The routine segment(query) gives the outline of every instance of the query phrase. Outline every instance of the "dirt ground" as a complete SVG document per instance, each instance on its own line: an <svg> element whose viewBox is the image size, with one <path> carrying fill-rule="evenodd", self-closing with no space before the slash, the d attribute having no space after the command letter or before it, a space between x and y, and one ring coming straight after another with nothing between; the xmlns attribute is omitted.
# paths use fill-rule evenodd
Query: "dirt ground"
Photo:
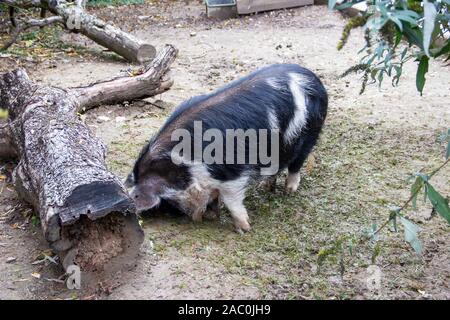
<svg viewBox="0 0 450 320"><path fill-rule="evenodd" d="M194 224L185 218L164 214L143 218L145 240L136 269L123 277L121 285L108 294L101 293L88 297L86 292L68 289L56 280L64 271L52 262L38 262L48 248L30 209L18 199L8 179L13 164L1 164L0 193L0 299L73 299L94 298L117 299L174 299L178 298L209 299L219 298L336 299L450 299L450 226L440 216L430 220L430 206L420 201L417 210L408 209L407 216L421 227L420 237L425 247L420 257L403 240L403 232L382 231L376 244L364 243L341 256L335 248L344 239L355 237L371 227L373 222L380 224L389 216L389 205L400 205L408 198L411 174L423 169L429 172L443 161L444 145L436 140L450 125L450 68L439 61L430 65L425 92L422 97L415 91L415 64L408 64L398 87L392 88L388 79L381 89L371 85L363 95L359 95L360 78L354 75L340 80L339 74L358 61L356 53L363 45L362 30L356 30L342 51L335 50L345 21L340 14L330 12L323 5L277 11L222 21L206 19L201 2L148 2L143 5L96 9L95 13L160 48L169 42L181 50L172 70L175 82L171 90L146 102L100 107L83 115L87 124L109 145L108 166L120 176L125 178L144 142L156 131L173 108L182 101L194 95L205 93L265 65L281 62L298 63L316 72L323 81L330 95L329 112L326 125L315 153L315 159L302 173L303 179L298 192L293 196L285 194L281 178L273 195L254 188L249 192L246 203L254 229L244 236L234 233L228 215L223 211L220 220ZM0 71L9 70L19 65L25 67L34 81L52 85L70 87L114 76L130 67L127 63L107 55L83 37L55 31L61 38L50 41L53 33L11 48L13 55L0 58ZM433 179L433 185L445 195L450 194L449 167ZM367 285L373 264L380 268L380 286L374 289ZM17 56L22 46L34 55ZM49 44L42 48L42 38Z"/></svg>

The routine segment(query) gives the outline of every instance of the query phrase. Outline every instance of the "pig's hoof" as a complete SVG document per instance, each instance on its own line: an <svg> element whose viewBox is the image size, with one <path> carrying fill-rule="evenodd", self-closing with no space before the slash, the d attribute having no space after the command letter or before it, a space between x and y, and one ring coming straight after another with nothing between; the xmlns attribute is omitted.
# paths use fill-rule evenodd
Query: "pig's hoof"
<svg viewBox="0 0 450 320"><path fill-rule="evenodd" d="M298 173L289 173L286 179L285 188L288 193L295 193L297 190L299 186L300 182L300 174Z"/></svg>
<svg viewBox="0 0 450 320"><path fill-rule="evenodd" d="M248 221L242 220L244 221L235 221L234 223L236 232L240 234L243 234L250 231L251 229L251 227Z"/></svg>
<svg viewBox="0 0 450 320"><path fill-rule="evenodd" d="M294 193L296 192L298 188L298 184L286 184L286 187L285 188L288 193Z"/></svg>
<svg viewBox="0 0 450 320"><path fill-rule="evenodd" d="M197 213L193 214L191 218L192 218L192 219L195 223L199 223L202 222L203 218L203 214L202 214Z"/></svg>

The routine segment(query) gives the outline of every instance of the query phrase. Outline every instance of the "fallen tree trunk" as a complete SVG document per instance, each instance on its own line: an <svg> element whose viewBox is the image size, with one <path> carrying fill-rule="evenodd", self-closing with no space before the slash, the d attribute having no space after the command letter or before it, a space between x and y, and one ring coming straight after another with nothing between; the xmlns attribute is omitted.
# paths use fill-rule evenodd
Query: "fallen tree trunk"
<svg viewBox="0 0 450 320"><path fill-rule="evenodd" d="M36 7L46 9L62 18L62 22L66 28L71 31L81 33L95 42L122 56L128 61L142 63L150 61L155 57L156 51L154 46L143 42L131 35L117 28L90 14L85 11L82 3L76 4L62 0L0 0L2 2L12 7L26 8L31 8ZM45 25L44 21L49 19L43 19L41 24L39 20L33 20L35 25ZM20 30L20 25L16 27ZM29 23L24 24L29 26Z"/></svg>
<svg viewBox="0 0 450 320"><path fill-rule="evenodd" d="M123 77L94 84L84 88L64 89L34 84L28 77L25 71L20 69L0 75L0 107L8 110L8 125L0 128L3 132L5 140L0 139L0 146L8 149L0 154L17 154L19 161L13 173L13 181L18 194L33 206L39 214L44 234L50 245L60 256L65 267L75 263L85 272L108 271L112 273L122 269L126 263L133 263L143 238L143 233L137 222L134 205L122 183L114 174L107 170L105 163L106 147L79 118L77 112L102 104L147 97L168 89L172 83L166 74L177 53L174 47L167 45L141 75L134 77Z"/></svg>

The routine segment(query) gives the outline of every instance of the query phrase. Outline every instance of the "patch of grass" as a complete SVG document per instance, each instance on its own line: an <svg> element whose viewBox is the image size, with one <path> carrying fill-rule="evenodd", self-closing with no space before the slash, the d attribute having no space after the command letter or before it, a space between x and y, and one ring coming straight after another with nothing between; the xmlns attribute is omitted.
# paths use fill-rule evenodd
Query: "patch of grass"
<svg viewBox="0 0 450 320"><path fill-rule="evenodd" d="M109 169L120 176L125 177L129 172L131 168L133 161L136 157L142 145L137 143L133 141L113 141L110 143L109 150L107 160L107 164Z"/></svg>
<svg viewBox="0 0 450 320"><path fill-rule="evenodd" d="M162 256L170 255L173 249L184 255L201 258L231 274L238 275L243 283L257 287L263 298L319 298L349 299L359 295L366 290L364 282L348 277L364 273L373 260L377 263L402 265L413 273L419 262L403 239L402 234L386 232L380 236L380 244L366 243L353 248L350 256L348 241L366 231L374 221L383 221L388 213L388 206L398 202L399 198L408 196L410 183L407 177L424 166L432 168L441 160L442 150L434 141L442 130L430 133L412 132L395 128L386 128L381 125L368 127L343 116L333 115L328 121L316 150L315 166L308 176L304 171L300 189L294 196L284 193L284 177L280 177L275 194L267 193L254 187L249 190L246 202L253 230L244 236L233 233L231 217L223 208L220 221L205 221L199 224L191 222L186 218L162 216L145 219L144 227L147 234L151 234L155 245L155 251ZM132 142L120 142L111 144L112 152L126 155L125 159L134 158L140 147ZM343 285L334 285L329 278L341 278ZM341 256L339 245L344 246L345 254ZM387 284L398 291L394 282ZM124 165L117 161L118 171Z"/></svg>

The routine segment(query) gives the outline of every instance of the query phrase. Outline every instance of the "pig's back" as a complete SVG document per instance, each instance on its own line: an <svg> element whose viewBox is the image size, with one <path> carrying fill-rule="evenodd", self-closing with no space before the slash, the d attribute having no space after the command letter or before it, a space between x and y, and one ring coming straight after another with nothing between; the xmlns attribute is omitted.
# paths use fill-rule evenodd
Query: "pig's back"
<svg viewBox="0 0 450 320"><path fill-rule="evenodd" d="M278 120L276 124L282 133L286 130L295 112L295 107L293 98L289 85L291 81L290 74L301 74L309 83L307 92L312 98L321 97L323 104L327 102L326 92L318 78L309 70L294 64L275 64L260 69L242 78L236 80L224 86L209 94L192 97L177 107L161 129L161 133L167 129L172 130L180 128L192 129L194 121L202 121L203 129L216 128L220 130L231 129L264 129L274 125L268 117L268 113ZM320 117L324 110L315 110L316 114L312 114L312 117Z"/></svg>

